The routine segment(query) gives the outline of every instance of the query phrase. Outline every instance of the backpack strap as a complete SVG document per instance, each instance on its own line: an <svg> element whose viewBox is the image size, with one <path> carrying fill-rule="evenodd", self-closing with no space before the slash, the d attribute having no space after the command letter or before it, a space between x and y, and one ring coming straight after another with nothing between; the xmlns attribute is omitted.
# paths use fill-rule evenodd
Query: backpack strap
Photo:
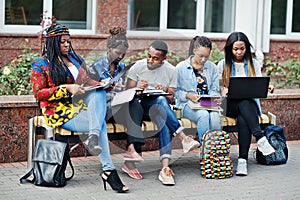
<svg viewBox="0 0 300 200"><path fill-rule="evenodd" d="M74 175L74 168L71 161L69 154L68 156L68 161L70 166L72 170L72 173L70 177L66 177L67 182L68 181L72 179Z"/></svg>
<svg viewBox="0 0 300 200"><path fill-rule="evenodd" d="M30 180L31 179L27 179L33 174L33 167L29 172L19 179L21 184L28 183L33 183L34 181L34 179Z"/></svg>

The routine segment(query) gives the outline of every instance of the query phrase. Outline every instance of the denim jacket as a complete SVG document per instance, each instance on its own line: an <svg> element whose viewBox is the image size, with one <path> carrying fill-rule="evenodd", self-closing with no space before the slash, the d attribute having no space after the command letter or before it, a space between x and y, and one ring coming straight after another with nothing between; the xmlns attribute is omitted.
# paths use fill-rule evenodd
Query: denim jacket
<svg viewBox="0 0 300 200"><path fill-rule="evenodd" d="M196 76L190 61L193 55L187 59L177 64L176 68L178 76L177 81L177 88L175 92L176 103L176 107L179 108L183 108L189 100L185 97L187 93L192 93L197 94L197 84ZM208 93L209 95L220 96L219 89L219 74L218 69L214 63L209 60L205 62L204 66L203 71L205 74L207 81L208 89Z"/></svg>
<svg viewBox="0 0 300 200"><path fill-rule="evenodd" d="M112 77L109 72L110 70L109 63L108 65L107 55L105 55L93 63L88 69L90 77L95 80L100 81L104 80L105 79L114 77L121 71L125 68L125 67L124 63L120 62L118 64L116 67L117 68Z"/></svg>

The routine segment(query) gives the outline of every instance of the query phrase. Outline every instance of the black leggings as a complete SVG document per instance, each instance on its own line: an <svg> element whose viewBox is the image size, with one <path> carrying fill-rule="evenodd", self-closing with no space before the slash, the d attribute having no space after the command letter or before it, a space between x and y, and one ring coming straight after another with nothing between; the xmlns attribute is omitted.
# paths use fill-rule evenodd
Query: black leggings
<svg viewBox="0 0 300 200"><path fill-rule="evenodd" d="M252 136L253 135L258 141L262 136L263 138L263 134L260 127L259 120L258 115L259 117L259 110L257 105L256 102L251 99L237 100L228 99L227 102L227 111L226 116L232 117L233 118L237 118L238 135L239 151L239 158L249 159L248 158L248 154L250 147Z"/></svg>

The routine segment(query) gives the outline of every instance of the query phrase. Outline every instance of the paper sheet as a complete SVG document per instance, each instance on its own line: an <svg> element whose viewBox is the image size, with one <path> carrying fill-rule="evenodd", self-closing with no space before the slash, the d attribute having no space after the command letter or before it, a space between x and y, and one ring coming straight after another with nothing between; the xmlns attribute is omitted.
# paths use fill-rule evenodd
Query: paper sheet
<svg viewBox="0 0 300 200"><path fill-rule="evenodd" d="M135 95L137 90L140 90L137 88L133 88L126 90L116 93L116 94L113 99L111 103L112 107L113 106L119 105L124 103L129 102L133 99Z"/></svg>

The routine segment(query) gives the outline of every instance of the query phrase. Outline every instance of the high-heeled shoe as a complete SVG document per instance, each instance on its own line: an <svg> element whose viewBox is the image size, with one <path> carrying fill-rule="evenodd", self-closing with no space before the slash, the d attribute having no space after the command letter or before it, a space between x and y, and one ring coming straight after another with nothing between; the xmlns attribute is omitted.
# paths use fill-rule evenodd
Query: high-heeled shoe
<svg viewBox="0 0 300 200"><path fill-rule="evenodd" d="M111 187L111 188L119 193L124 193L128 191L130 189L124 185L121 180L116 170L117 169L112 170L107 170L102 172L101 177L103 181L104 186L104 190L106 190L106 181Z"/></svg>

